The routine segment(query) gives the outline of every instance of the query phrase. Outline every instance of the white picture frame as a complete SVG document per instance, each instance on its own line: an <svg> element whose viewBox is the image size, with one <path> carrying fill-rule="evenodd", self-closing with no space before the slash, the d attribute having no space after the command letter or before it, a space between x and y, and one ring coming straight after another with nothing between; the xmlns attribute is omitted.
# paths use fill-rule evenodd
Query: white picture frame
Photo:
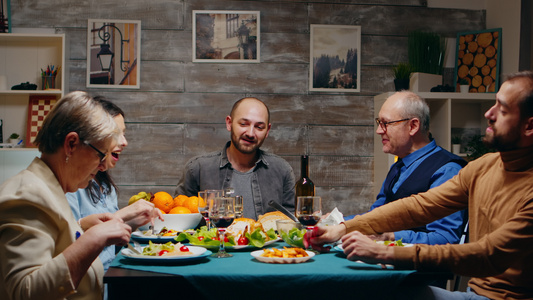
<svg viewBox="0 0 533 300"><path fill-rule="evenodd" d="M343 25L332 25L310 24L310 59L309 90L323 92L360 92L361 40L361 26ZM331 68L332 64L336 67Z"/></svg>
<svg viewBox="0 0 533 300"><path fill-rule="evenodd" d="M251 11L193 10L192 23L192 61L196 63L260 63L260 11Z"/></svg>
<svg viewBox="0 0 533 300"><path fill-rule="evenodd" d="M140 89L141 33L141 21L137 20L120 20L98 19L89 19L87 30L87 66L86 87L91 88L136 89ZM110 59L109 50L114 56Z"/></svg>

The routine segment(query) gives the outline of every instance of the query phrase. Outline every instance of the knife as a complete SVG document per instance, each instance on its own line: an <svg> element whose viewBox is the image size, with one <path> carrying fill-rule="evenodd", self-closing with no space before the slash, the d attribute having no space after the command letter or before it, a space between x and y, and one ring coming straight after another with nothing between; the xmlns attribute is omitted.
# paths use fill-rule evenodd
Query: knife
<svg viewBox="0 0 533 300"><path fill-rule="evenodd" d="M273 200L272 200L267 204L270 206L281 212L287 216L292 220L296 222L299 222L297 218L290 212L284 207L282 206L278 203Z"/></svg>
<svg viewBox="0 0 533 300"><path fill-rule="evenodd" d="M142 253L135 248L129 243L128 242L127 246L133 253L138 255L142 255Z"/></svg>

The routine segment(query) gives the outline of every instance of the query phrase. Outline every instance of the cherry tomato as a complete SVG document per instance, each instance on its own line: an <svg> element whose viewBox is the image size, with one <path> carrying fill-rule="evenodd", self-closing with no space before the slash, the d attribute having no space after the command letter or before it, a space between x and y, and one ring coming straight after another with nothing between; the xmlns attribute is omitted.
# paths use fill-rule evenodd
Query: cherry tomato
<svg viewBox="0 0 533 300"><path fill-rule="evenodd" d="M228 236L227 238L225 235L224 240L224 242L227 242L225 243L229 242Z"/></svg>
<svg viewBox="0 0 533 300"><path fill-rule="evenodd" d="M248 245L249 241L247 237L243 236L239 238L238 241L238 245Z"/></svg>
<svg viewBox="0 0 533 300"><path fill-rule="evenodd" d="M158 254L158 256L162 256L164 254L170 252L167 250L161 250Z"/></svg>
<svg viewBox="0 0 533 300"><path fill-rule="evenodd" d="M198 239L200 241L204 240L204 236L199 236Z"/></svg>
<svg viewBox="0 0 533 300"><path fill-rule="evenodd" d="M182 252L188 252L189 250L190 249L186 246L182 246L178 249Z"/></svg>
<svg viewBox="0 0 533 300"><path fill-rule="evenodd" d="M220 240L219 237L213 237L212 240L216 240L219 241Z"/></svg>
<svg viewBox="0 0 533 300"><path fill-rule="evenodd" d="M388 247L389 246L395 246L395 244L396 243L393 242L389 243Z"/></svg>

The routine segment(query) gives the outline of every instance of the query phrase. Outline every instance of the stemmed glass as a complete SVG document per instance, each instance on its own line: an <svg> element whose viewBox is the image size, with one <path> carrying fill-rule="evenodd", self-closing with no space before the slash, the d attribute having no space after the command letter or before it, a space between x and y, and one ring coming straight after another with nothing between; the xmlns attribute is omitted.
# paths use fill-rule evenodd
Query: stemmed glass
<svg viewBox="0 0 533 300"><path fill-rule="evenodd" d="M209 214L210 218L213 223L217 228L219 233L220 244L218 252L211 255L212 257L223 258L233 256L225 251L225 236L226 228L233 223L235 216L234 205L235 197L215 197L210 205Z"/></svg>
<svg viewBox="0 0 533 300"><path fill-rule="evenodd" d="M297 199L296 216L302 225L306 226L308 234L306 234L307 238L311 238L314 232L315 225L319 222L322 215L321 206L321 197L317 196L298 196ZM308 248L311 248L309 243Z"/></svg>
<svg viewBox="0 0 533 300"><path fill-rule="evenodd" d="M235 217L238 218L242 218L243 214L243 196L241 196L237 195L236 197L235 195L235 202L234 206L235 212Z"/></svg>
<svg viewBox="0 0 533 300"><path fill-rule="evenodd" d="M198 210L202 215L203 216L206 223L207 229L210 230L211 226L209 216L209 212L210 202L216 197L224 196L223 195L223 190L204 190L206 191L202 191L198 192L198 197L201 198L198 202Z"/></svg>

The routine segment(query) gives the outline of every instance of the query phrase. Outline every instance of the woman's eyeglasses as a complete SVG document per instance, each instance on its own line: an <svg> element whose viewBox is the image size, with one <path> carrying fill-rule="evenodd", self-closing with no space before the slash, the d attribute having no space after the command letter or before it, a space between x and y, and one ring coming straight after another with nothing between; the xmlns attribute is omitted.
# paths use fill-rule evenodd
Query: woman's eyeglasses
<svg viewBox="0 0 533 300"><path fill-rule="evenodd" d="M92 148L96 151L97 151L98 154L100 158L100 162L104 162L106 159L108 155L109 154L106 154L102 152L91 144L92 143L85 143Z"/></svg>

